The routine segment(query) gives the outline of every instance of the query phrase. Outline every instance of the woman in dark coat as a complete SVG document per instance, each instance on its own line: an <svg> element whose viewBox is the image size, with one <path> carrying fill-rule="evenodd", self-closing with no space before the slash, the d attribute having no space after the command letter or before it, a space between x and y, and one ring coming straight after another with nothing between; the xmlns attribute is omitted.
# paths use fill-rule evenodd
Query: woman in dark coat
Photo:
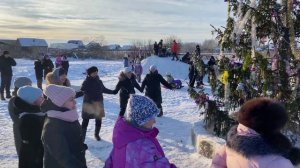
<svg viewBox="0 0 300 168"><path fill-rule="evenodd" d="M80 90L85 93L84 94L83 102L82 117L83 120L82 123L83 138L85 139L87 128L89 121L89 119L95 119L95 130L94 135L97 141L100 141L101 139L99 135L101 127L102 122L102 118L105 117L104 107L103 100L103 93L110 94L116 94L111 90L106 88L103 84L98 75L98 68L94 66L91 66L87 71L87 76L85 80L83 82Z"/></svg>
<svg viewBox="0 0 300 168"><path fill-rule="evenodd" d="M43 61L42 60L43 64L44 74L44 78L46 78L47 74L53 71L54 65L52 61L47 54L46 56L45 54Z"/></svg>
<svg viewBox="0 0 300 168"><path fill-rule="evenodd" d="M63 56L62 59L62 67L66 72L66 74L68 74L69 66L69 62L67 58L67 56Z"/></svg>
<svg viewBox="0 0 300 168"><path fill-rule="evenodd" d="M44 154L43 145L41 139L41 135L43 127L45 117L45 113L41 113L40 107L44 99L43 94L41 89L29 86L25 86L18 89L17 96L12 103L14 107L13 113L18 116L20 121L19 128L20 133L21 137L21 141L19 157L19 168L43 168L43 158Z"/></svg>
<svg viewBox="0 0 300 168"><path fill-rule="evenodd" d="M43 63L41 59L38 59L34 61L34 65L35 73L37 81L37 87L41 89L42 89L43 75Z"/></svg>
<svg viewBox="0 0 300 168"><path fill-rule="evenodd" d="M135 94L135 90L134 88L138 89L141 93L142 92L141 88L137 82L136 79L135 75L132 73L131 68L127 67L120 73L119 78L119 82L118 82L114 91L115 94L119 92L120 89L120 93L119 95L120 99L120 111L119 116L124 116L124 112L125 114L127 104L130 94Z"/></svg>
<svg viewBox="0 0 300 168"><path fill-rule="evenodd" d="M145 87L146 89L145 96L149 97L150 98L155 102L157 106L160 110L158 117L161 117L163 114L162 103L161 88L160 84L162 84L167 88L171 90L174 88L158 73L156 66L152 65L150 68L150 73L146 75L146 76L143 81L141 86L142 90L140 91L143 91Z"/></svg>

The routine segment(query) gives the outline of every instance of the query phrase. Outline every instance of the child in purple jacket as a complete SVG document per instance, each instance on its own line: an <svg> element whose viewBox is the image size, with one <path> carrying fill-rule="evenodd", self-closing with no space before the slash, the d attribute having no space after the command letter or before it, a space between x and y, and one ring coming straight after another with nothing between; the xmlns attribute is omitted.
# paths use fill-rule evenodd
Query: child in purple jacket
<svg viewBox="0 0 300 168"><path fill-rule="evenodd" d="M136 76L139 83L141 82L141 76L143 72L143 68L140 61L138 61L140 60L136 61L134 68L134 72Z"/></svg>
<svg viewBox="0 0 300 168"><path fill-rule="evenodd" d="M156 138L159 132L157 128L153 127L155 122L155 118L158 114L159 110L155 104L152 100L146 97L138 95L131 95L127 107L127 118L119 117L115 125L113 132L113 148L111 153L109 157L106 161L104 168L143 168L176 168L175 164L171 164L165 156L161 146Z"/></svg>

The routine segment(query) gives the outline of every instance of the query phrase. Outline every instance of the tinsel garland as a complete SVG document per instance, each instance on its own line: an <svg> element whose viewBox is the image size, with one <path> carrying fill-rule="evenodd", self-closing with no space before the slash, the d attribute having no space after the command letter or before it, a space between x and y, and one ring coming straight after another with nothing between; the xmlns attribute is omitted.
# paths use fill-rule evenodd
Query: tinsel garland
<svg viewBox="0 0 300 168"><path fill-rule="evenodd" d="M238 44L235 38L230 38L234 29L236 20L238 20L238 13L244 16L251 7L251 1L242 1L232 0L228 2L228 15L227 22L224 32L214 27L214 32L218 32L218 39L221 46L221 51L220 55L223 56L224 49L233 49L237 56L243 59L243 64L239 67L230 64L229 58L223 57L219 62L219 74L224 76L224 72L227 72L228 79L224 81L210 78L209 84L212 86L212 90L215 100L209 100L207 103L208 105L205 111L205 120L209 125L213 124L215 134L221 136L224 122L229 122L228 118L230 118L226 112L221 112L224 108L225 88L225 84L229 82L230 86L227 90L230 90L230 95L226 94L227 100L230 105L228 110L234 111L236 107L240 106L247 100L257 97L266 96L283 102L289 114L289 120L287 126L287 132L297 133L295 128L299 129L300 117L300 89L299 82L295 85L292 81L299 81L300 77L289 72L289 67L294 68L300 62L300 58L294 45L295 39L300 37L300 16L299 11L293 11L290 0L283 0L283 6L276 1L272 0L261 0L257 1L257 8L252 10L251 16L255 16L255 24L253 20L249 19L246 23ZM273 42L274 48L274 53L278 55L277 66L273 69L270 62L265 55L255 52L255 57L251 58L251 48L254 53L254 42L255 38L253 32L256 23L257 27L255 31L257 39L267 38ZM203 63L195 60L196 66L199 70L203 69ZM240 3L244 3L243 7L239 8ZM218 104L223 104L219 108ZM289 136L293 140L293 135ZM294 5L300 6L298 3ZM296 58L295 62L292 58Z"/></svg>

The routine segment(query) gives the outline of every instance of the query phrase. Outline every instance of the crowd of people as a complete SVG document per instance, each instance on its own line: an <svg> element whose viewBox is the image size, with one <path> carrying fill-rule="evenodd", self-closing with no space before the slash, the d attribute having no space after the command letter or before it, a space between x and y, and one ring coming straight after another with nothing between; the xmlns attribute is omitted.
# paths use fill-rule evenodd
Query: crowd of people
<svg viewBox="0 0 300 168"><path fill-rule="evenodd" d="M136 168L148 167L159 168L175 168L176 166L167 159L157 138L159 131L154 125L156 121L155 118L163 116L161 88L161 84L169 90L183 86L169 74L166 81L162 76L155 65L151 66L144 79L138 78L136 73L136 65L130 65L124 58L124 68L120 73L114 90L107 89L98 75L99 69L95 66L89 67L86 71L86 76L78 92L71 88L71 83L67 76L67 71L57 58L56 69L49 57L45 56L40 60L35 60L34 65L38 79L45 78L47 86L42 90L40 80L37 88L32 86L32 81L26 77L15 78L13 95L8 102L8 111L13 123L13 129L15 145L19 161L19 168L87 168L85 152L88 148L85 139L88 124L90 119L95 119L95 129L94 136L97 141L102 140L99 135L103 118L105 117L105 109L103 101L103 94L115 94L119 93L120 105L119 115L115 124L112 137L113 148L105 163L105 168L129 167ZM228 135L226 145L220 149L213 159L211 167L256 167L292 167L300 162L300 150L292 146L291 142L279 131L285 126L288 117L287 113L281 103L265 98L258 98L245 103L238 112L238 119L239 125L232 128ZM2 72L7 70L11 73L3 73L12 79L11 66L15 66L16 62L9 56L9 52L4 52L0 59L1 80L8 82L6 78L2 78ZM82 121L80 124L75 99L83 95L83 101L81 113ZM196 72L201 79L201 73L196 71L192 63L189 76L191 80L190 85L196 80ZM211 57L207 66L215 66L215 59ZM145 89L145 96L135 95L135 89L143 93ZM140 65L137 57L133 62ZM7 61L9 66L2 67ZM2 85L7 86L7 82Z"/></svg>
<svg viewBox="0 0 300 168"><path fill-rule="evenodd" d="M161 147L149 153L148 149L154 146L160 146L156 138L158 131L154 126L156 116L162 116L163 114L161 105L162 101L160 83L164 84L168 89L173 89L171 85L159 74L157 68L153 65L150 69L144 80L138 79L137 65L124 67L119 76L119 80L114 90L107 89L103 84L98 74L98 68L94 66L87 69L86 74L87 75L81 86L80 90L76 91L71 88L71 82L67 76L67 70L63 68L64 59L57 57L55 63L56 69L48 55L34 61L34 66L38 83L37 88L32 86L32 81L26 77L17 77L14 82L14 90L13 95L8 103L8 110L13 122L13 128L15 145L19 161L19 168L29 168L78 167L86 168L85 151L89 148L85 143L85 138L88 124L90 119L95 119L95 131L94 136L97 141L101 141L100 132L103 117L105 117L105 110L103 102L103 94L115 94L119 93L120 99L120 110L118 119L116 125L122 124L121 128L115 129L113 134L117 136L122 135L121 141L124 145L114 148L110 156L106 162L105 167L120 167L131 166L138 167L146 163L152 167L158 165L163 165L169 167L175 167L164 155ZM83 101L81 113L82 123L79 123L75 99L83 95ZM3 58L9 58L11 71L16 62L4 52ZM128 129L133 132L123 137L123 132L117 130ZM134 87L141 92L145 92L145 96L136 96ZM137 151L143 150L145 154L138 158ZM47 87L42 88L43 76ZM154 156L158 157L150 162L149 159ZM135 60L135 64L141 64L140 60ZM123 143L123 138L129 139ZM1 68L1 72L7 69ZM134 141L131 137L135 137ZM139 82L142 82L141 87ZM1 65L5 63L0 62Z"/></svg>

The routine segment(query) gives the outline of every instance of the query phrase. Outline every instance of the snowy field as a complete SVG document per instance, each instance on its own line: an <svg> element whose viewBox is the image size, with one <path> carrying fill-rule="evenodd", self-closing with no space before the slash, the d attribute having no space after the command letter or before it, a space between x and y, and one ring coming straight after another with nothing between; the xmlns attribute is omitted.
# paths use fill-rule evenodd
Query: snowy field
<svg viewBox="0 0 300 168"><path fill-rule="evenodd" d="M157 137L165 152L167 158L181 168L205 168L210 167L211 160L196 154L194 148L191 144L191 129L193 123L199 121L199 113L195 104L189 97L187 90L188 72L188 65L178 62L169 60L172 58L164 58L150 57L142 62L144 69L144 74L147 73L150 65L156 64L160 73L165 76L166 72L171 72L175 79L181 79L185 87L180 90L172 91L162 88L164 117L157 119L156 127L161 131ZM93 135L94 131L94 120L90 121L85 143L90 147L86 153L87 164L89 168L103 167L104 163L112 148L112 131L119 112L119 95L110 95L104 94L104 101L106 116L103 120L103 122L100 134L102 141L99 142L95 140ZM114 89L117 82L119 73L123 68L123 64L122 60L116 61L94 60L91 59L87 60L71 60L68 77L74 87L78 89L85 78L84 71L91 66L98 66L100 77L106 87L110 89ZM0 101L0 168L17 168L18 160L14 145L12 123L7 110L7 101ZM20 76L26 76L32 79L36 87L35 73L32 60L17 59L17 66L13 68L14 74L13 79ZM76 99L79 115L82 105L82 98ZM138 95L140 94L136 89Z"/></svg>

